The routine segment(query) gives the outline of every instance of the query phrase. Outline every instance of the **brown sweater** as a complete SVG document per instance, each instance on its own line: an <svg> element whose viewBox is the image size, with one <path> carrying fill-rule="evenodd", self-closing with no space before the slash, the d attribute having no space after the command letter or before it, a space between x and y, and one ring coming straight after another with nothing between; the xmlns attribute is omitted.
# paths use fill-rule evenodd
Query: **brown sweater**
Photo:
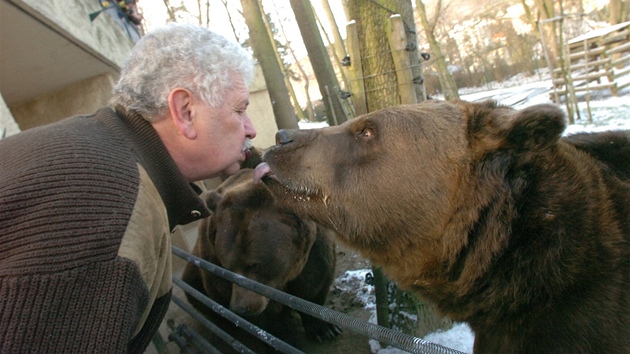
<svg viewBox="0 0 630 354"><path fill-rule="evenodd" d="M196 189L186 182L150 124L138 115L117 113L107 107L92 115L69 118L54 124L37 128L0 140L0 353L106 353L143 352L156 332L170 302L171 284L170 234L176 225L184 224L209 215Z"/></svg>

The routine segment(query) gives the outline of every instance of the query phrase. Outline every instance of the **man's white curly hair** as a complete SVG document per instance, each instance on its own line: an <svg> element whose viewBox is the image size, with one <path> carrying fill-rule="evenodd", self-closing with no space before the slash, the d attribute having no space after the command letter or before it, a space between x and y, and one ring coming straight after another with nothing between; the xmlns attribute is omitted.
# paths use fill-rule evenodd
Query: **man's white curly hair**
<svg viewBox="0 0 630 354"><path fill-rule="evenodd" d="M187 89L214 108L222 106L225 91L233 87L231 76L233 72L242 75L246 87L251 82L253 75L253 61L249 53L237 44L203 27L185 24L172 23L151 31L140 39L135 45L121 72L120 78L113 89L113 96L110 101L111 106L121 106L129 111L136 111L150 121L155 119L166 112L168 108L167 98L171 90L178 87Z"/></svg>

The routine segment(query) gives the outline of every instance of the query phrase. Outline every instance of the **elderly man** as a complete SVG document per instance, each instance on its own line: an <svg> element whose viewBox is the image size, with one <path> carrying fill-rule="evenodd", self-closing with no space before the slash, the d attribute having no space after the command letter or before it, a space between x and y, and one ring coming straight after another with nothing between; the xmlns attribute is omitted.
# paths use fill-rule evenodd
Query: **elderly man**
<svg viewBox="0 0 630 354"><path fill-rule="evenodd" d="M246 156L256 132L246 112L249 100L247 86L253 75L253 60L241 47L202 27L172 24L148 33L135 46L114 89L110 108L103 108L93 114L69 118L54 124L28 130L0 141L0 353L123 352L141 353L145 350L165 314L171 296L171 233L175 227L205 217L209 213L192 182L219 175L235 173Z"/></svg>

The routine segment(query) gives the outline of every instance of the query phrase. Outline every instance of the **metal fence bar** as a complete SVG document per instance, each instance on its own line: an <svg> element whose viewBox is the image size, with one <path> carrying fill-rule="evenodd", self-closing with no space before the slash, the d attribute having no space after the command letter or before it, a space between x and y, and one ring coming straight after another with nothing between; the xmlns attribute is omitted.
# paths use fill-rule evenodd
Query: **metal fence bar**
<svg viewBox="0 0 630 354"><path fill-rule="evenodd" d="M356 318L324 307L285 293L232 272L190 254L175 246L172 246L173 254L196 266L201 268L229 281L299 311L339 326L345 329L361 334L406 351L419 354L452 353L463 354L462 352L417 338L398 331L360 320ZM193 290L193 288L184 283L187 287Z"/></svg>
<svg viewBox="0 0 630 354"><path fill-rule="evenodd" d="M224 331L206 318L205 316L196 310L191 306L187 304L181 299L175 296L172 296L172 301L180 307L221 339L227 343L240 353L256 354L244 345L232 337L231 335Z"/></svg>
<svg viewBox="0 0 630 354"><path fill-rule="evenodd" d="M271 346L275 349L288 354L305 354L257 326L244 319L223 306L214 301L192 287L180 279L173 277L173 282L181 288L218 314L227 319L250 334Z"/></svg>
<svg viewBox="0 0 630 354"><path fill-rule="evenodd" d="M180 348L186 346L191 338L195 341L195 343L201 346L205 353L212 354L221 354L221 352L198 333L184 324L179 324L169 336L170 339L171 337L176 340Z"/></svg>

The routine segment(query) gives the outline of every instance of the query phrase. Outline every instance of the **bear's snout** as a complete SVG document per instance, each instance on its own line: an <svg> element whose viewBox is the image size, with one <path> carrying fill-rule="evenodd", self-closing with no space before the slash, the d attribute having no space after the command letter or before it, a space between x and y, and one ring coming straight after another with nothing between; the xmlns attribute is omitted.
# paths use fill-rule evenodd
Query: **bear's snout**
<svg viewBox="0 0 630 354"><path fill-rule="evenodd" d="M236 313L243 316L256 316L261 314L266 308L269 301L266 297L263 296L250 291L235 284L232 285L232 292L229 309Z"/></svg>

